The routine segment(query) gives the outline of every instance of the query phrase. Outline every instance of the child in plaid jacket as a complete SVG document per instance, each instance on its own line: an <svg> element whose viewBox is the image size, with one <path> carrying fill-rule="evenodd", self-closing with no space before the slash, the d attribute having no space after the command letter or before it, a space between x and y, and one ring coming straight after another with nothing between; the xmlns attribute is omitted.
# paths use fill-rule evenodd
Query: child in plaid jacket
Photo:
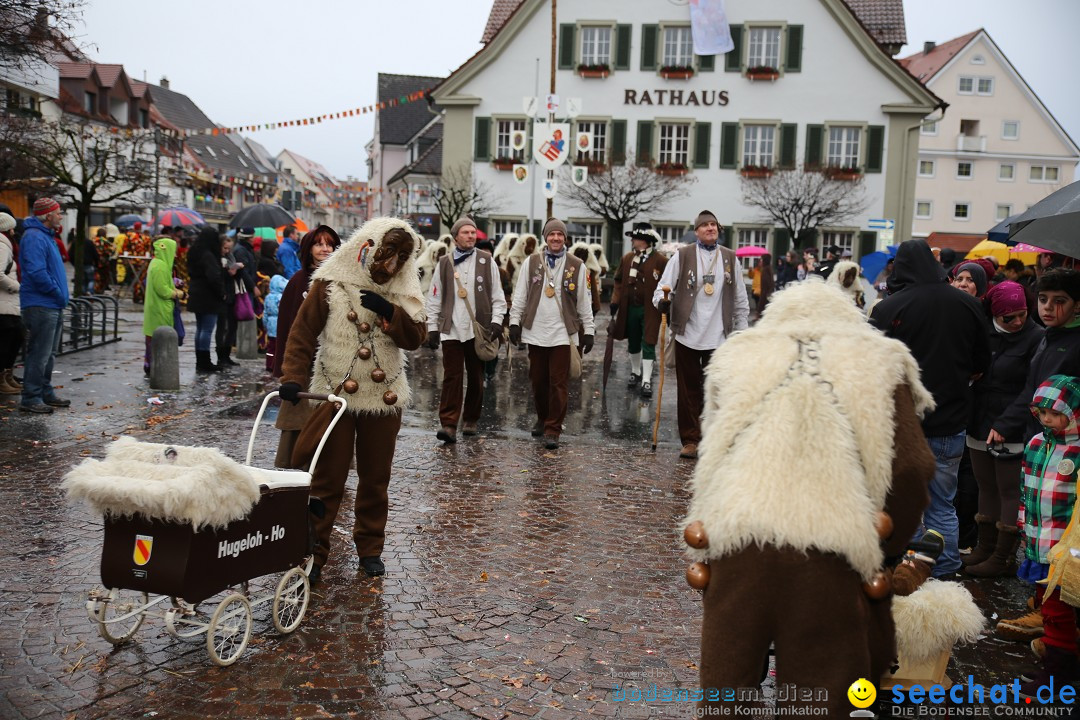
<svg viewBox="0 0 1080 720"><path fill-rule="evenodd" d="M1020 578L1036 584L1036 602L1042 609L1046 652L1041 669L1033 680L1021 686L1022 695L1032 693L1053 678L1058 686L1080 680L1080 664L1077 659L1077 625L1074 610L1060 599L1060 588L1047 595L1044 591L1049 568L1048 552L1061 538L1072 516L1077 490L1077 470L1080 465L1080 378L1053 374L1036 389L1030 408L1044 429L1028 442L1024 453L1021 519L1024 526L1024 543L1025 559L1018 571Z"/></svg>

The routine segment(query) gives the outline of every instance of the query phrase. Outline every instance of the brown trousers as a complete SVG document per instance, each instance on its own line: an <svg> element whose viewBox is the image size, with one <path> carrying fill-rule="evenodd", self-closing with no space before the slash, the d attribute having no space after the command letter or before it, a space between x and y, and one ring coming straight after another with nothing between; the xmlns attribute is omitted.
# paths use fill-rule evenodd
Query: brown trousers
<svg viewBox="0 0 1080 720"><path fill-rule="evenodd" d="M860 577L840 555L811 550L805 554L794 550L752 546L710 562L711 578L704 594L700 681L708 699L708 688L759 688L770 644L775 643L776 688L792 684L801 689L825 688L828 695L827 705L829 717L846 717L852 708L845 693L855 678L866 678L876 685L891 662L894 654L894 627L890 612L891 598L873 602L863 593ZM704 701L703 706L726 704ZM795 703L777 702L777 707Z"/></svg>
<svg viewBox="0 0 1080 720"><path fill-rule="evenodd" d="M701 418L704 402L704 372L711 358L713 351L702 351L691 349L675 341L675 364L677 376L677 414L680 439L683 444L699 444L701 440Z"/></svg>
<svg viewBox="0 0 1080 720"><path fill-rule="evenodd" d="M354 450L357 458L358 485L355 495L353 537L358 557L380 556L383 549L388 511L388 489L397 437L403 416L398 412L386 415L346 412L328 438L313 474L311 495L320 498L326 505L325 517L315 519L316 545L314 552L316 565L324 565L329 555L333 526L342 500Z"/></svg>
<svg viewBox="0 0 1080 720"><path fill-rule="evenodd" d="M483 399L483 362L476 356L474 341L461 342L454 340L445 340L441 342L444 378L439 410L440 424L445 427L456 428L462 415L463 385L466 374L468 386L464 396L464 409L463 418L465 423L477 423L480 417Z"/></svg>
<svg viewBox="0 0 1080 720"><path fill-rule="evenodd" d="M568 383L570 360L570 346L541 347L529 345L529 374L539 424L543 422L545 435L560 435L568 404Z"/></svg>

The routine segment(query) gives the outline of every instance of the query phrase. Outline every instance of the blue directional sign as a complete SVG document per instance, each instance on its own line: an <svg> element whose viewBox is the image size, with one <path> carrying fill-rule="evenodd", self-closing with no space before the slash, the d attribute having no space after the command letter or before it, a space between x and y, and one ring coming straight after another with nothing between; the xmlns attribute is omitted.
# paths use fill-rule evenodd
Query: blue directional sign
<svg viewBox="0 0 1080 720"><path fill-rule="evenodd" d="M891 219L870 219L867 226L871 229L880 230L893 230L895 227L895 220Z"/></svg>

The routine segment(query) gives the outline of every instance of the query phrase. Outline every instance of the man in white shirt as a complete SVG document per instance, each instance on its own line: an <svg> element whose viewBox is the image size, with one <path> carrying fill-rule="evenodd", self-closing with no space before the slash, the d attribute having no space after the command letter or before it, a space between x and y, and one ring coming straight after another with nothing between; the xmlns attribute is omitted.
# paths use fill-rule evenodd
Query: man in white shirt
<svg viewBox="0 0 1080 720"><path fill-rule="evenodd" d="M695 219L696 243L684 246L671 258L653 295L653 303L661 312L669 313L670 326L675 337L675 356L678 392L678 425L682 446L680 458L696 459L701 436L700 420L704 402L704 373L712 354L731 334L748 327L749 302L734 251L718 245L718 238L723 229L712 212L704 210ZM664 300L663 289L666 285L672 291L669 300Z"/></svg>
<svg viewBox="0 0 1080 720"><path fill-rule="evenodd" d="M473 220L466 215L455 222L451 230L454 241L454 251L443 256L436 267L426 301L428 346L433 349L442 346L444 379L439 410L441 426L436 438L448 444L455 443L459 418L463 419L462 432L465 436L477 435L483 396L483 363L476 354L474 342L475 334L470 309L480 325L496 336L502 336L502 322L506 312L506 303L498 269L489 252L475 249L477 229ZM464 398L464 412L462 418L463 384L467 373L468 385Z"/></svg>
<svg viewBox="0 0 1080 720"><path fill-rule="evenodd" d="M510 319L510 342L516 345L523 341L529 345L530 377L538 420L532 433L535 438L543 435L546 449L557 449L567 407L570 354L581 335L581 352L587 354L593 347L594 326L587 270L582 260L566 252L566 227L562 221L553 218L548 220L543 229L545 248L543 253L531 256L519 271L513 297Z"/></svg>

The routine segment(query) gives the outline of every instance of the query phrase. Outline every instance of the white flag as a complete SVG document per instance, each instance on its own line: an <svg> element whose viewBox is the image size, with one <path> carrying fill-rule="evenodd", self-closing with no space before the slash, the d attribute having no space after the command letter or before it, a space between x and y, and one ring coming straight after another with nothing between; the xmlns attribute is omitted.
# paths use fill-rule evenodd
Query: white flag
<svg viewBox="0 0 1080 720"><path fill-rule="evenodd" d="M727 53L732 50L734 46L724 6L724 0L689 0L693 46L694 53L698 55L714 55Z"/></svg>

